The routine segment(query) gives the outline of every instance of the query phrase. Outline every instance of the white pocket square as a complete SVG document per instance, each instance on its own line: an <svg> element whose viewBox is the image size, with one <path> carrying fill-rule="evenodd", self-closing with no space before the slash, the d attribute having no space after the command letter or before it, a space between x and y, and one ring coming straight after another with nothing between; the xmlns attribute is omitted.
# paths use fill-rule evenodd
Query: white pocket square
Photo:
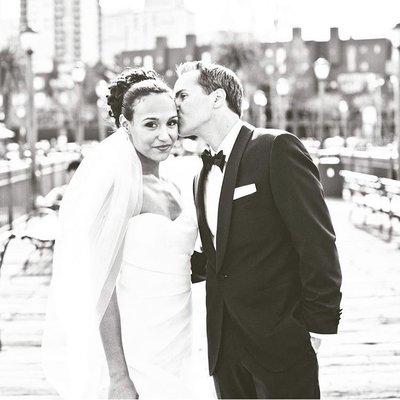
<svg viewBox="0 0 400 400"><path fill-rule="evenodd" d="M235 188L234 193L233 200L235 200L251 194L256 192L257 191L255 183L243 186L242 186Z"/></svg>

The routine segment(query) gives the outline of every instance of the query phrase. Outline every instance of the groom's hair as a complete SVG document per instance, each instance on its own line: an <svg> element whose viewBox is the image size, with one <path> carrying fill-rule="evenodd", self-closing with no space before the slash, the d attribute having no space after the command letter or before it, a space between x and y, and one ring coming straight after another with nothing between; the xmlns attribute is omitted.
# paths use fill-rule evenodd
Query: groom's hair
<svg viewBox="0 0 400 400"><path fill-rule="evenodd" d="M242 112L243 87L237 75L230 69L218 64L207 64L200 61L189 61L181 64L177 66L176 70L178 77L187 72L197 70L200 72L198 80L199 84L208 95L219 88L225 90L227 103L229 108L240 117Z"/></svg>

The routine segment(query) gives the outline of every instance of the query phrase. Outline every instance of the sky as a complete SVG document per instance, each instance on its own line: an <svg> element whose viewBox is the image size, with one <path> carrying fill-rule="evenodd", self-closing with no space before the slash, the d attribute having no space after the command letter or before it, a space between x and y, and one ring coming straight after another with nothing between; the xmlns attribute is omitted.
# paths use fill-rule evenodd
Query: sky
<svg viewBox="0 0 400 400"><path fill-rule="evenodd" d="M241 31L253 31L260 39L274 31L273 26L276 16L279 22L278 40L289 40L292 27L297 26L302 28L303 38L307 40L329 40L329 26L339 27L340 37L344 39L352 38L365 38L388 37L393 26L400 22L400 0L184 0L187 7L195 12L197 22L196 29L198 33L203 33L240 27ZM122 10L143 8L144 0L101 0L102 7L104 14L111 14ZM13 17L18 18L19 0L0 0L0 21ZM271 39L271 37L264 37L264 39Z"/></svg>
<svg viewBox="0 0 400 400"><path fill-rule="evenodd" d="M303 38L307 40L329 40L329 26L339 27L341 39L346 39L350 37L361 38L388 37L393 26L400 22L400 0L245 0L185 0L186 6L196 13L198 32L226 29L240 25L243 30L254 30L258 35L272 31L274 18L278 15L280 38L283 40L287 39L293 26L298 26L302 28ZM144 0L101 0L104 13L113 13L125 9L139 9L143 7Z"/></svg>

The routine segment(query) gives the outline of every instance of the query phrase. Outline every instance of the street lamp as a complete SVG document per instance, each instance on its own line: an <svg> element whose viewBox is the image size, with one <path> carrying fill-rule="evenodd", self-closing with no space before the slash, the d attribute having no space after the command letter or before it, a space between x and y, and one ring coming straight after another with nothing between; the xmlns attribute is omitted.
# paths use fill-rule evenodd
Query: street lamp
<svg viewBox="0 0 400 400"><path fill-rule="evenodd" d="M341 120L342 127L343 131L344 145L344 147L347 147L347 135L348 113L349 109L348 105L346 101L342 99L339 103L339 109Z"/></svg>
<svg viewBox="0 0 400 400"><path fill-rule="evenodd" d="M97 97L98 97L97 104L98 127L99 131L99 141L104 140L106 136L105 123L104 119L105 115L104 111L107 105L106 97L109 92L108 85L105 80L100 80L96 85L95 89Z"/></svg>
<svg viewBox="0 0 400 400"><path fill-rule="evenodd" d="M393 47L397 52L398 59L397 68L394 69L397 71L397 81L395 86L394 84L394 89L395 97L397 101L395 101L395 135L397 139L398 153L398 173L397 175L400 179L400 23L393 27L392 31L392 35L391 39ZM392 80L393 83L396 80Z"/></svg>
<svg viewBox="0 0 400 400"><path fill-rule="evenodd" d="M330 65L327 59L322 58L318 58L314 63L314 72L317 78L318 82L318 88L319 106L318 121L318 125L320 129L320 138L321 144L324 138L324 117L323 113L324 113L323 107L324 107L323 99L325 91L326 81L328 77L330 70Z"/></svg>
<svg viewBox="0 0 400 400"><path fill-rule="evenodd" d="M279 128L285 130L286 128L286 122L285 111L283 103L283 98L287 96L289 94L290 86L289 88L289 83L287 79L283 77L282 77L277 80L276 89L277 93L279 97Z"/></svg>
<svg viewBox="0 0 400 400"><path fill-rule="evenodd" d="M28 96L28 101L26 118L27 134L31 155L31 173L32 199L32 208L35 209L35 203L38 192L38 188L36 172L36 144L38 139L37 124L34 99L34 77L32 65L32 60L37 38L37 33L27 25L24 30L20 32L20 39L21 45L26 54L26 80Z"/></svg>
<svg viewBox="0 0 400 400"><path fill-rule="evenodd" d="M84 131L85 127L82 115L82 109L84 104L83 93L83 82L86 75L86 71L85 67L83 63L79 62L75 66L72 70L71 75L77 89L77 124L76 141L78 145L82 145L84 140Z"/></svg>
<svg viewBox="0 0 400 400"><path fill-rule="evenodd" d="M374 106L370 105L368 105L362 109L361 116L362 114L362 119L364 134L366 137L370 138L370 143L374 145L374 136L376 124L378 119L377 110Z"/></svg>
<svg viewBox="0 0 400 400"><path fill-rule="evenodd" d="M266 107L268 101L263 90L256 90L253 96L254 103L258 106L259 123L259 127L265 127L266 123L265 116L265 105Z"/></svg>

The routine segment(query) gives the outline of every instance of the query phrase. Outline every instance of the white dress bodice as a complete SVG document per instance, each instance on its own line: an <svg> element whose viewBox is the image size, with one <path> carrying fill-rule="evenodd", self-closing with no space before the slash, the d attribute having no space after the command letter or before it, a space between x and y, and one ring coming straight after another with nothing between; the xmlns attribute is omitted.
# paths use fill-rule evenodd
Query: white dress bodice
<svg viewBox="0 0 400 400"><path fill-rule="evenodd" d="M183 212L174 222L164 216L151 213L140 214L130 219L123 249L123 259L117 287L117 294L121 320L121 328L124 352L132 379L139 393L140 398L188 398L193 397L190 391L188 374L191 369L192 327L191 278L190 261L197 235L197 227L196 222L191 214Z"/></svg>

